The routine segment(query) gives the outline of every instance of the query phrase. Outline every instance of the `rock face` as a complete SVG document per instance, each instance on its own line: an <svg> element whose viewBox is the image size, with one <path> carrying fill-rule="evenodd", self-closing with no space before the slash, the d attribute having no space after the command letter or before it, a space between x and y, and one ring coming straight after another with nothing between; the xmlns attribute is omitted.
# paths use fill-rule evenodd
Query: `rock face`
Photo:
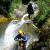
<svg viewBox="0 0 50 50"><path fill-rule="evenodd" d="M34 2L31 1L27 4L29 5L21 5L23 4L19 5L19 9L14 9L12 17L15 18L15 17L19 17L19 18L23 16L23 15L28 13L29 14L29 18L32 19L38 15L39 10L38 5ZM21 14L21 12L22 12L22 13Z"/></svg>
<svg viewBox="0 0 50 50"><path fill-rule="evenodd" d="M0 14L5 16L6 18L8 16L9 10L12 0L0 0Z"/></svg>
<svg viewBox="0 0 50 50"><path fill-rule="evenodd" d="M22 0L22 4L27 5L30 1L31 0Z"/></svg>

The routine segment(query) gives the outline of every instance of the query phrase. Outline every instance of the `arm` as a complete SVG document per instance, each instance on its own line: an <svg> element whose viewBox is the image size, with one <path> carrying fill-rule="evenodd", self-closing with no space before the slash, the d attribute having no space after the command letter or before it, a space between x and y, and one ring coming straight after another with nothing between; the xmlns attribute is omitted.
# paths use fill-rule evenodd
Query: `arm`
<svg viewBox="0 0 50 50"><path fill-rule="evenodd" d="M27 37L26 36L22 38L22 41L27 42Z"/></svg>
<svg viewBox="0 0 50 50"><path fill-rule="evenodd" d="M16 41L18 41L18 35L13 39Z"/></svg>

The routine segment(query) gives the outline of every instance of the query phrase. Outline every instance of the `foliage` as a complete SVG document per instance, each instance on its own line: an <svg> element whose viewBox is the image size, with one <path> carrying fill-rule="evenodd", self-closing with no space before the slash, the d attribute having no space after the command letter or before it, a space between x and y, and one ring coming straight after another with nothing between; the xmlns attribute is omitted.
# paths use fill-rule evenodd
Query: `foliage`
<svg viewBox="0 0 50 50"><path fill-rule="evenodd" d="M12 0L1 0L0 3L0 14L6 16L7 18L9 11L9 10Z"/></svg>
<svg viewBox="0 0 50 50"><path fill-rule="evenodd" d="M38 4L39 10L40 11L38 15L34 20L35 24L36 22L38 27L38 25L42 25L46 22L46 16L50 10L50 8L48 4L50 3L49 0L46 0L49 2L47 2L44 0L37 0L36 3ZM47 17L48 19L48 16ZM43 23L43 21L44 21L44 22ZM41 27L42 26L40 26L40 27Z"/></svg>

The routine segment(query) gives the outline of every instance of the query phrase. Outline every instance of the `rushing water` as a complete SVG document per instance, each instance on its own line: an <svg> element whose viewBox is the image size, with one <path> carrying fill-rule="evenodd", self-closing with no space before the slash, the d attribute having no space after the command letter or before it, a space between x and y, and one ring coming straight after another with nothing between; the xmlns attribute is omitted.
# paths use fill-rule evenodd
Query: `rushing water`
<svg viewBox="0 0 50 50"><path fill-rule="evenodd" d="M17 30L19 30L23 24L26 23L26 21L28 21L29 24L29 20L27 20L25 21L25 19L24 18L26 18L28 16L28 14L25 14L22 18L20 22L16 20L12 20L8 25L5 31L5 36L4 36L4 46L6 48L6 50L12 50L13 47L14 47L15 41L14 41L14 38L17 35ZM39 39L32 36L28 36L29 38L28 38L28 41L26 47L28 47L28 45L30 45L33 41L37 41ZM31 40L31 43L30 43L30 40ZM30 39L29 39L30 38ZM33 38L34 38L34 39ZM33 39L33 40L32 40ZM36 40L37 39L37 40Z"/></svg>
<svg viewBox="0 0 50 50"><path fill-rule="evenodd" d="M8 25L5 31L4 43L4 47L10 48L8 47L13 46L14 42L15 43L14 39L14 36L18 35L17 34L17 30L21 29L20 28L25 22L24 18L29 15L27 14L25 14L22 18L20 22L19 22L16 20L12 20Z"/></svg>

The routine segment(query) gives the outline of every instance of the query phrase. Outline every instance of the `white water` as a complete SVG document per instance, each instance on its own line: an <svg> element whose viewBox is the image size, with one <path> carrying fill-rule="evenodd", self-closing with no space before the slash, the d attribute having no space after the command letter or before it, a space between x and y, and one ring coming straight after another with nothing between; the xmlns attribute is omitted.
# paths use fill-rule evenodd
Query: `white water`
<svg viewBox="0 0 50 50"><path fill-rule="evenodd" d="M28 14L25 14L22 18L20 22L19 22L16 20L12 20L8 25L5 31L4 43L4 47L9 48L11 47L9 46L13 46L15 42L14 39L14 38L17 34L17 30L19 30L19 29L25 22L24 18L28 16ZM5 49L8 50L10 49Z"/></svg>
<svg viewBox="0 0 50 50"><path fill-rule="evenodd" d="M19 30L23 24L27 22L26 21L28 21L28 24L31 21L23 19L26 18L28 16L28 14L25 14L22 18L20 22L16 20L13 20L8 25L5 31L5 37L4 37L4 48L6 48L6 50L11 50L12 49L15 43L14 38L17 35L17 30ZM27 45L26 47L28 47L29 44L32 44L30 43L30 40L32 40L32 37L30 36L30 39L28 40ZM31 41L32 42L35 40L36 41L35 39L33 41ZM34 37L33 37L34 38Z"/></svg>
<svg viewBox="0 0 50 50"><path fill-rule="evenodd" d="M22 18L20 22L19 22L16 20L12 20L8 25L5 31L5 35L4 42L4 46L6 49L7 50L12 50L12 48L13 48L15 43L14 38L17 34L17 30L19 30L24 23L25 23L27 22L23 19L27 16L29 15L27 14L25 14ZM26 47L28 47L33 41L38 41L38 39L35 35L35 37L31 36L28 37L31 39L28 39ZM32 41L32 39L33 39L33 40ZM31 43L30 42L31 40Z"/></svg>

